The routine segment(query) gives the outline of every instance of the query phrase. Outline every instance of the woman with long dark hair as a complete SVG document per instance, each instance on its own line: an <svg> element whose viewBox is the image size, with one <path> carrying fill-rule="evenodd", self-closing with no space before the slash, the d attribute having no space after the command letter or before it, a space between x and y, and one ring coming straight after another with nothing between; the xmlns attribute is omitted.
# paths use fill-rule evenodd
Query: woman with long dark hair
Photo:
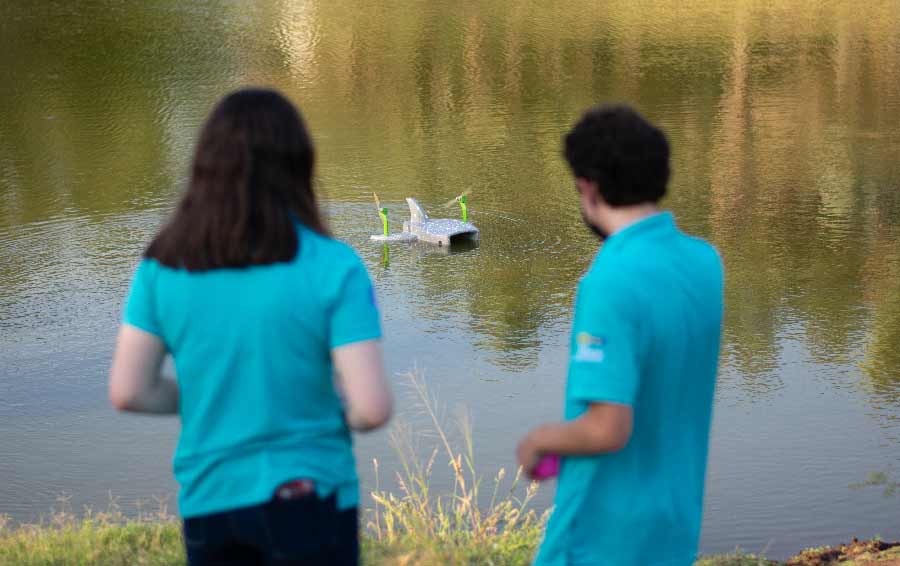
<svg viewBox="0 0 900 566"><path fill-rule="evenodd" d="M272 90L241 90L223 98L208 118L197 144L189 187L169 222L150 243L136 271L125 310L110 374L110 401L120 410L150 413L179 413L183 424L174 460L188 564L351 565L358 563L357 514L358 488L349 430L369 430L385 424L391 412L391 397L381 358L379 318L371 282L359 258L350 247L331 238L319 212L312 186L314 155L311 139L296 108ZM173 355L178 382L159 373L166 353Z"/></svg>

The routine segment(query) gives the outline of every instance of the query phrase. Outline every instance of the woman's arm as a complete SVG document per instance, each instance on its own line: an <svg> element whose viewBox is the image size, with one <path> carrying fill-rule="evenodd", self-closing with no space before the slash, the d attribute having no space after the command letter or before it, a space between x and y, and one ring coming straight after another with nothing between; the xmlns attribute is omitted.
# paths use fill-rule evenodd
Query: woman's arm
<svg viewBox="0 0 900 566"><path fill-rule="evenodd" d="M145 413L168 414L178 414L179 396L177 384L174 380L160 375L160 369L166 353L165 345L157 336L124 323L120 328L109 379L109 397L114 407L119 410Z"/></svg>
<svg viewBox="0 0 900 566"><path fill-rule="evenodd" d="M367 340L337 347L332 350L332 358L338 374L338 387L342 394L347 407L347 420L351 430L366 431L378 428L385 424L390 417L392 409L392 395L383 367L381 346L379 340Z"/></svg>

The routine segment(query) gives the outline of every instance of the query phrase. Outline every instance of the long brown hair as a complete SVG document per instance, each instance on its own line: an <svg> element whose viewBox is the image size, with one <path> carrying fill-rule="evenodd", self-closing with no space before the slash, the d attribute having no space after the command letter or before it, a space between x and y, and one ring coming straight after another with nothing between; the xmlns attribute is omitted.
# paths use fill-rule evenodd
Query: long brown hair
<svg viewBox="0 0 900 566"><path fill-rule="evenodd" d="M262 89L243 89L228 95L213 110L202 130L195 152L189 186L171 219L150 244L144 255L170 267L198 271L222 268L234 268L288 261L295 257L299 244L295 223L300 222L320 234L330 235L320 215L312 186L314 152L310 136L297 109L278 92Z"/></svg>

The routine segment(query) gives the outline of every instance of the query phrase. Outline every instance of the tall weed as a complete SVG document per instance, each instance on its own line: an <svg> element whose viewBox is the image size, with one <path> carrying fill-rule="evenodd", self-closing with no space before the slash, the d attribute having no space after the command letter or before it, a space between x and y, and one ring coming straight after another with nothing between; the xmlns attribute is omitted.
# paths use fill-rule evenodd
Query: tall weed
<svg viewBox="0 0 900 566"><path fill-rule="evenodd" d="M399 559L406 556L407 564L528 564L535 550L546 520L547 512L540 514L528 507L538 490L538 484L524 480L520 467L509 481L503 467L485 484L484 477L476 471L471 422L464 414L459 417L458 424L463 444L456 448L450 439L436 399L429 393L419 370L404 374L438 444L426 458L419 457L417 435L409 425L399 423L393 427L390 438L401 468L395 473L399 493L380 490L380 463L374 459L376 488L371 495L375 505L366 526L373 541L381 550L371 563L379 564L379 558ZM431 490L434 467L438 461L446 461L452 473L452 488L446 493Z"/></svg>

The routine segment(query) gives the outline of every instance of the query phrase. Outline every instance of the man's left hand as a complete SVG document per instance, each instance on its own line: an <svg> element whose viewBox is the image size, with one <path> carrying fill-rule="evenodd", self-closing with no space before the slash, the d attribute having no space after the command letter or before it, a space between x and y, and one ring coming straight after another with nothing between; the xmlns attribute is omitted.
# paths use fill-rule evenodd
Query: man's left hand
<svg viewBox="0 0 900 566"><path fill-rule="evenodd" d="M538 429L534 429L523 438L518 445L516 452L518 462L527 476L530 478L534 469L540 460L541 454L536 443L536 438Z"/></svg>

